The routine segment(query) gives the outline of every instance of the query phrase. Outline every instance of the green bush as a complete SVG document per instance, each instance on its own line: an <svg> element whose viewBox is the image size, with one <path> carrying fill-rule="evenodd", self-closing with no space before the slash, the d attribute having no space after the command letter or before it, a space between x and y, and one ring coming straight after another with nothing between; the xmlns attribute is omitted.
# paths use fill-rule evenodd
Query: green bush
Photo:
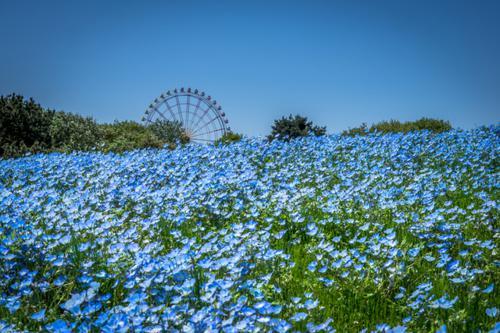
<svg viewBox="0 0 500 333"><path fill-rule="evenodd" d="M101 131L96 122L92 119L73 114L44 109L32 99L26 100L20 95L14 94L0 97L0 157L12 157L21 156L27 153L33 153L55 151L89 150L101 145Z"/></svg>
<svg viewBox="0 0 500 333"><path fill-rule="evenodd" d="M106 124L100 125L102 130L103 140L103 145L99 148L105 152L110 152L110 151L119 153L130 150L144 148L162 148L164 144L154 133L152 129L148 127L133 121L122 121L120 122L115 122L111 124Z"/></svg>
<svg viewBox="0 0 500 333"><path fill-rule="evenodd" d="M189 143L190 139L186 134L183 128L181 123L177 121L157 120L148 126L157 138L161 140L164 144L174 145L178 143L184 144Z"/></svg>
<svg viewBox="0 0 500 333"><path fill-rule="evenodd" d="M368 127L366 123L362 123L361 126L353 128L349 128L348 130L344 130L342 134L342 135L347 136L365 135L369 133L370 129Z"/></svg>
<svg viewBox="0 0 500 333"><path fill-rule="evenodd" d="M428 130L434 132L439 133L451 130L452 126L450 122L448 121L438 119L426 118L425 117L413 122L412 126L415 127L410 130Z"/></svg>
<svg viewBox="0 0 500 333"><path fill-rule="evenodd" d="M13 94L6 96L0 96L0 155L6 157L19 156L29 152L40 152L50 149L51 144L51 140L49 131L54 111L44 109L32 99L26 100L20 95Z"/></svg>
<svg viewBox="0 0 500 333"><path fill-rule="evenodd" d="M74 114L63 112L56 112L53 116L49 132L51 139L51 147L55 150L66 151L70 152L75 150L84 151L94 149L100 146L102 142L102 132L98 124L92 118L88 117L87 118Z"/></svg>
<svg viewBox="0 0 500 333"><path fill-rule="evenodd" d="M189 138L185 133L180 123L167 121L159 121L147 126L131 121L116 122L111 124L98 124L91 118L69 113L44 109L32 99L27 100L19 95L0 96L0 157L16 157L31 153L56 151L69 152L76 150L81 151L96 149L106 152L123 152L129 150L143 148L161 148L166 144L173 149L177 143L183 144L189 142Z"/></svg>
<svg viewBox="0 0 500 333"><path fill-rule="evenodd" d="M281 119L275 120L272 129L271 133L268 137L269 140L277 139L284 140L288 141L295 138L300 137L311 135L320 136L325 135L326 131L326 127L322 127L316 126L310 121L305 117L298 115L293 116L289 115L288 117L282 117Z"/></svg>
<svg viewBox="0 0 500 333"><path fill-rule="evenodd" d="M351 136L360 135L364 135L375 132L387 133L400 132L406 133L412 131L427 130L435 133L439 133L453 129L450 122L442 120L429 118L421 118L421 119L414 121L401 122L396 120L384 121L374 124L369 129L365 122L359 127L351 128L342 132L343 135Z"/></svg>
<svg viewBox="0 0 500 333"><path fill-rule="evenodd" d="M191 140L186 134L180 122L176 122L159 120L149 125L143 125L133 121L115 122L111 124L97 124L95 120L91 118L65 112L44 109L32 99L25 100L23 96L14 94L6 96L0 96L0 156L5 158L21 156L30 153L57 151L63 152L84 151L96 149L105 152L115 152L119 153L129 150L144 148L161 148L166 145L173 149L178 144L186 144ZM219 142L228 143L241 140L241 135L233 133L227 133Z"/></svg>
<svg viewBox="0 0 500 333"><path fill-rule="evenodd" d="M214 144L217 145L225 145L240 141L243 137L243 135L229 131L230 132L227 132L220 138L216 140Z"/></svg>

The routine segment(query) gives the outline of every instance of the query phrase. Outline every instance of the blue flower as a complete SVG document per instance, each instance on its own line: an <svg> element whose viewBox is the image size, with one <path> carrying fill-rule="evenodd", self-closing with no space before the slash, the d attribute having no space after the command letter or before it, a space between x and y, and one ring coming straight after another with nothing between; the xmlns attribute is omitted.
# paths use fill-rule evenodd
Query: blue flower
<svg viewBox="0 0 500 333"><path fill-rule="evenodd" d="M318 302L317 300L313 300L309 299L305 301L304 305L306 309L311 310L317 307L318 306Z"/></svg>
<svg viewBox="0 0 500 333"><path fill-rule="evenodd" d="M307 318L307 313L301 312L297 312L299 313L295 313L290 319L290 320L295 322L300 321L301 321Z"/></svg>
<svg viewBox="0 0 500 333"><path fill-rule="evenodd" d="M32 319L36 321L40 321L44 320L45 316L46 309L43 309L38 312L31 315L31 319Z"/></svg>
<svg viewBox="0 0 500 333"><path fill-rule="evenodd" d="M45 326L46 328L49 332L58 333L71 333L72 331L71 327L70 327L66 321L59 319Z"/></svg>
<svg viewBox="0 0 500 333"><path fill-rule="evenodd" d="M489 286L482 290L482 292L487 294L491 293L494 289L494 285L492 282Z"/></svg>
<svg viewBox="0 0 500 333"><path fill-rule="evenodd" d="M486 309L486 313L489 317L493 317L493 318L497 316L498 311L496 307L491 307L493 308L488 308Z"/></svg>
<svg viewBox="0 0 500 333"><path fill-rule="evenodd" d="M72 295L70 299L65 302L61 304L61 308L62 308L70 312L75 315L79 314L80 312L80 306L85 300L85 293L77 293Z"/></svg>
<svg viewBox="0 0 500 333"><path fill-rule="evenodd" d="M444 323L436 332L437 333L447 333L447 327Z"/></svg>
<svg viewBox="0 0 500 333"><path fill-rule="evenodd" d="M314 223L309 223L307 226L307 230L306 234L310 236L315 236L317 234L318 230L318 228L316 224Z"/></svg>
<svg viewBox="0 0 500 333"><path fill-rule="evenodd" d="M452 308L455 303L457 302L458 298L459 297L456 297L453 299L452 300L448 299L446 295L442 297L431 303L430 307L435 308L448 309Z"/></svg>

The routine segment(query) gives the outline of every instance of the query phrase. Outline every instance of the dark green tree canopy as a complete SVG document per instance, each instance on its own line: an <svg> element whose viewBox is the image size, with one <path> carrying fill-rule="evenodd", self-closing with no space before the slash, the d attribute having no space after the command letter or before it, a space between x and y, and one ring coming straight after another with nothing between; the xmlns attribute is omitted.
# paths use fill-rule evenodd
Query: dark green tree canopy
<svg viewBox="0 0 500 333"><path fill-rule="evenodd" d="M30 153L34 153L56 151L63 152L97 150L105 152L123 152L128 150L144 148L161 148L167 145L172 149L179 143L183 144L190 141L180 123L165 121L158 121L148 126L132 121L125 121L108 124L99 124L92 118L65 112L44 109L32 99L26 99L21 95L12 94L7 96L0 96L0 157L15 157Z"/></svg>
<svg viewBox="0 0 500 333"><path fill-rule="evenodd" d="M174 144L178 141L183 144L189 143L190 139L186 134L184 129L180 121L161 120L157 120L148 126L156 136L162 141L169 144Z"/></svg>
<svg viewBox="0 0 500 333"><path fill-rule="evenodd" d="M295 138L311 135L320 136L325 135L326 131L326 127L321 127L315 125L305 117L298 115L294 116L290 115L287 117L283 117L274 121L271 133L268 137L269 140L279 139L288 141Z"/></svg>
<svg viewBox="0 0 500 333"><path fill-rule="evenodd" d="M13 94L0 97L0 153L3 155L5 151L13 149L14 146L42 149L50 147L50 138L49 129L51 124L51 120L54 112L50 110L46 111L32 99L26 100L20 95Z"/></svg>

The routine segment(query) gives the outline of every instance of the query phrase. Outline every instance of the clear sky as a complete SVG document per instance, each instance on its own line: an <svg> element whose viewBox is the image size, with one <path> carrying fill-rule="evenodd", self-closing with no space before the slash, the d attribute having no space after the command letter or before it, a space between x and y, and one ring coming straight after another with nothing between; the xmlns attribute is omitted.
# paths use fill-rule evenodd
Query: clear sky
<svg viewBox="0 0 500 333"><path fill-rule="evenodd" d="M165 90L184 86L204 90L220 102L234 130L250 135L268 134L272 120L282 115L299 113L328 128L328 132L338 132L345 128L387 119L411 120L424 116L448 119L456 126L466 128L499 122L500 118L500 1L425 0L365 1L356 0L334 1L173 1L50 1L0 0L0 96L14 92L33 98L46 107L92 116L101 122L117 120L140 120L147 105Z"/></svg>

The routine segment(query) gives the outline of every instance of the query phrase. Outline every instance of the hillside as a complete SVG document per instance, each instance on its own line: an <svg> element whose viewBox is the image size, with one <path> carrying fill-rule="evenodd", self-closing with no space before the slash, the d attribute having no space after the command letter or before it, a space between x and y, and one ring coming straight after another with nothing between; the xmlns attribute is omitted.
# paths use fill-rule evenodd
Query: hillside
<svg viewBox="0 0 500 333"><path fill-rule="evenodd" d="M349 137L336 135L270 143L253 139L225 146L190 145L174 150L141 149L120 155L87 152L68 154L52 153L0 161L0 331L103 331L107 332L214 331L336 331L423 332L447 329L451 332L493 329L498 320L499 278L498 235L498 183L499 126L468 131L454 130L436 135L426 132Z"/></svg>

